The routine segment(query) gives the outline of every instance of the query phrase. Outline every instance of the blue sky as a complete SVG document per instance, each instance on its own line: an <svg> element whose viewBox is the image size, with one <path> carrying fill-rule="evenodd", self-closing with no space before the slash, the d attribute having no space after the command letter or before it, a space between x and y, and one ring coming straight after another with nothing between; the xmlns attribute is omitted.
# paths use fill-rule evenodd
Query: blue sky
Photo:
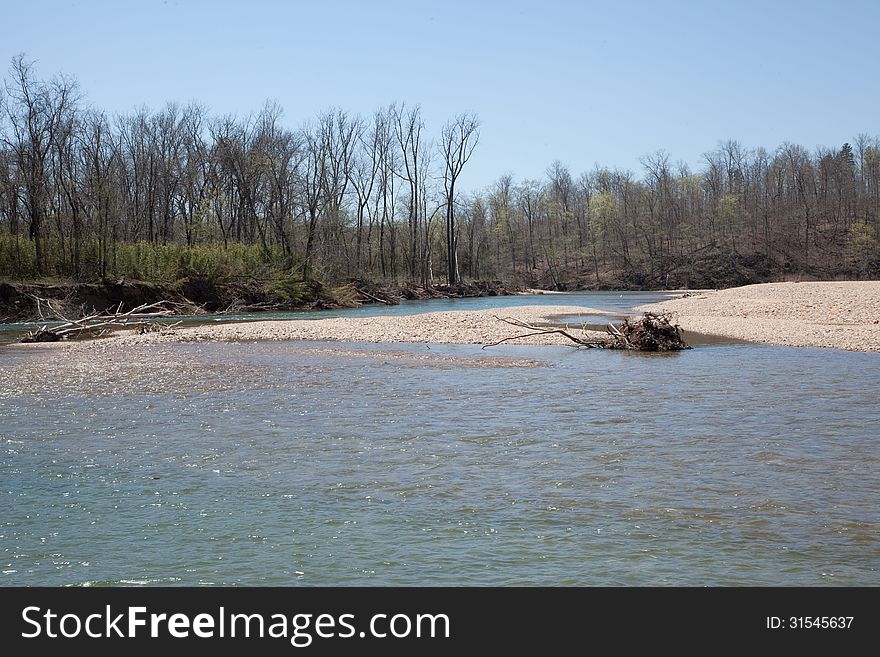
<svg viewBox="0 0 880 657"><path fill-rule="evenodd" d="M431 133L459 111L473 111L480 115L482 140L462 181L468 187L482 187L507 171L519 178L540 177L553 159L560 159L578 174L597 163L640 171L639 158L660 148L693 166L722 139L735 138L747 145L774 148L783 142L836 146L860 133L880 134L880 52L877 48L880 0L822 2L769 0L675 2L474 1L406 2L376 0L295 2L178 0L21 2L4 0L0 54L7 59L22 51L37 62L40 75L62 71L76 77L91 104L116 113L141 105L158 108L167 100L204 102L215 114L256 112L266 99L277 99L285 108L285 122L292 127L332 106L365 114L396 100L421 105Z"/></svg>

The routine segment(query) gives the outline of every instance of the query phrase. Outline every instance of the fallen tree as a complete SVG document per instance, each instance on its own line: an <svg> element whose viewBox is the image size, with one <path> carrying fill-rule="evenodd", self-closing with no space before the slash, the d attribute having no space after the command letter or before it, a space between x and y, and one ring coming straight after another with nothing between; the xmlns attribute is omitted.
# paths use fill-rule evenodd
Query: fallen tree
<svg viewBox="0 0 880 657"><path fill-rule="evenodd" d="M176 303L165 301L139 305L126 312L121 312L122 304L118 306L115 312L103 312L90 314L79 319L69 319L47 299L35 297L40 318L49 321L62 321L60 325L51 327L47 324L36 330L29 333L20 340L24 343L53 342L74 338L100 336L110 329L123 328L135 328L142 332L171 330L177 324L170 326L147 322L149 320L174 316ZM48 311L48 315L42 311L44 303Z"/></svg>
<svg viewBox="0 0 880 657"><path fill-rule="evenodd" d="M680 327L676 324L672 324L670 315L645 312L641 318L632 322L627 319L619 326L608 324L609 340L608 348L655 352L678 351L692 348L685 341L682 336Z"/></svg>
<svg viewBox="0 0 880 657"><path fill-rule="evenodd" d="M656 352L678 351L692 348L684 341L679 325L672 324L670 314L657 314L646 312L640 319L633 321L624 318L623 324L616 325L609 323L606 328L606 337L593 337L586 327L582 328L581 335L576 335L567 328L531 325L510 317L505 318L494 316L498 320L519 328L525 329L529 332L511 336L483 346L483 349L521 338L552 334L559 334L571 341L577 347Z"/></svg>
<svg viewBox="0 0 880 657"><path fill-rule="evenodd" d="M568 329L534 326L513 318L505 318L494 316L498 320L514 326L528 330L530 332L504 338L495 342L483 345L482 349L499 345L506 342L523 338L549 334L559 334L570 340L578 347L593 348L602 348L606 346L606 339L590 339L586 337L586 330L584 330L585 337L578 337L572 334Z"/></svg>

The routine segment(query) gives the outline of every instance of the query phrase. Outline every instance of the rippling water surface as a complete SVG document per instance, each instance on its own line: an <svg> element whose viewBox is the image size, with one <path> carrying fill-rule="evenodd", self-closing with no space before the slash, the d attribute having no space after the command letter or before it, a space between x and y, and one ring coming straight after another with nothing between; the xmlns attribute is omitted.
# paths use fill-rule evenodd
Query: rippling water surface
<svg viewBox="0 0 880 657"><path fill-rule="evenodd" d="M335 343L250 343L163 346L160 364L148 369L108 361L102 375L12 380L24 362L61 356L10 349L0 354L0 584L550 584L801 584L880 585L880 405L877 392L880 358L875 354L721 343L674 355L643 355L559 347L505 346L486 351L471 346L349 345Z"/></svg>

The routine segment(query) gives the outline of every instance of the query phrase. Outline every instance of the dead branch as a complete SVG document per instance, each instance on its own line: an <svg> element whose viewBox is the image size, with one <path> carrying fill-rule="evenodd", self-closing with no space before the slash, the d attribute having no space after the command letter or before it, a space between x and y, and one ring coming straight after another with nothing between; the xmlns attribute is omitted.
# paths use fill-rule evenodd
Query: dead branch
<svg viewBox="0 0 880 657"><path fill-rule="evenodd" d="M383 299L371 294L363 289L359 287L355 287L355 290L361 295L375 302L387 305L396 305L395 303L387 299Z"/></svg>
<svg viewBox="0 0 880 657"><path fill-rule="evenodd" d="M156 333L162 335L166 335L173 334L175 329L183 323L182 321L178 321L171 324L164 324L156 322L144 323L137 327L136 332L141 335L152 333Z"/></svg>
<svg viewBox="0 0 880 657"><path fill-rule="evenodd" d="M265 302L250 304L245 304L240 300L233 300L224 310L213 313L217 315L246 313L257 312L267 312L283 310L284 305L280 303L269 302Z"/></svg>
<svg viewBox="0 0 880 657"><path fill-rule="evenodd" d="M635 321L626 320L618 326L608 323L606 330L608 337L600 339L589 338L586 324L582 329L583 337L574 336L567 328L551 328L531 325L513 318L494 317L499 320L517 327L526 329L530 332L504 338L498 341L484 345L483 349L501 344L512 340L549 334L559 334L570 340L578 347L642 351L676 351L690 349L681 334L680 327L672 324L670 315L658 315L651 313L644 313L643 317Z"/></svg>
<svg viewBox="0 0 880 657"><path fill-rule="evenodd" d="M505 318L493 316L500 321L531 331L531 333L522 334L505 338L493 343L484 345L482 349L498 345L508 341L522 338L548 334L558 334L562 335L573 342L579 347L594 348L604 346L604 340L590 340L576 337L564 329L558 328L537 327L513 318Z"/></svg>
<svg viewBox="0 0 880 657"><path fill-rule="evenodd" d="M22 338L21 342L52 342L66 339L100 335L110 328L117 328L146 325L146 320L172 316L174 312L173 308L180 304L164 301L140 305L126 312L121 312L122 304L118 305L114 312L93 313L80 319L69 319L52 306L48 300L34 297L39 305L43 301L56 317L62 321L61 325L50 328L46 325ZM45 319L40 309L41 318Z"/></svg>
<svg viewBox="0 0 880 657"><path fill-rule="evenodd" d="M607 331L612 337L612 344L622 343L623 347L608 347L611 348L620 348L633 349L633 347L626 336L616 327L611 322L607 326Z"/></svg>
<svg viewBox="0 0 880 657"><path fill-rule="evenodd" d="M647 312L639 319L633 322L626 318L620 326L609 325L610 340L606 348L615 349L656 352L678 351L692 348L684 340L679 326L671 323L671 316L667 314L656 314Z"/></svg>

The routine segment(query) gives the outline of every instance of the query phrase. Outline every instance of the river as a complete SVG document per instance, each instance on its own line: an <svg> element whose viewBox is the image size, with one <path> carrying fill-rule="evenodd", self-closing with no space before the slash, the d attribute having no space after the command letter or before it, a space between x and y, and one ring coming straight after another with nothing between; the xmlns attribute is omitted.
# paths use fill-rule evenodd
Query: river
<svg viewBox="0 0 880 657"><path fill-rule="evenodd" d="M768 346L704 340L691 352L651 355L560 347L420 345L372 345L333 343L212 343L163 346L167 366L91 382L70 374L23 380L14 373L60 357L49 348L0 350L0 585L233 584L272 585L880 585L880 413L876 385L880 371L878 354ZM619 311L657 297L649 294L580 294L434 301L340 312L393 313L530 304L577 305Z"/></svg>

